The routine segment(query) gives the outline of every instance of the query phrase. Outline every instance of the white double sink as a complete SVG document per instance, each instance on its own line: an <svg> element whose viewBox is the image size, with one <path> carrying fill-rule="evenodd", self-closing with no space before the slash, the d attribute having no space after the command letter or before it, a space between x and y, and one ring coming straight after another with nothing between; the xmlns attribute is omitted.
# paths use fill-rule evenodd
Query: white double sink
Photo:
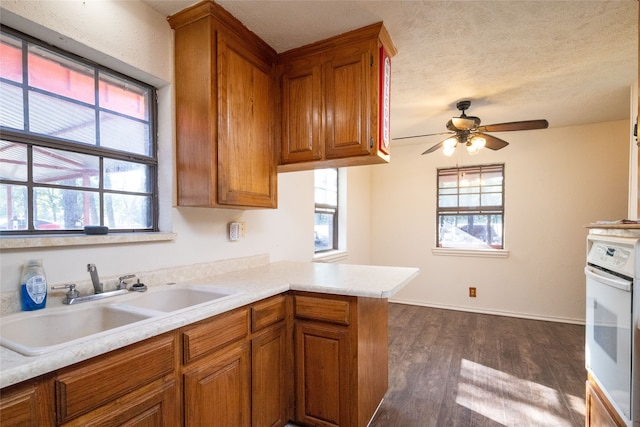
<svg viewBox="0 0 640 427"><path fill-rule="evenodd" d="M10 315L0 319L0 345L27 356L41 355L73 344L87 338L91 338L113 333L128 328L136 328L136 323L212 303L223 301L240 293L239 291L202 285L164 285L150 288L147 292L133 292L125 296L115 296L108 300L87 302L75 305Z"/></svg>

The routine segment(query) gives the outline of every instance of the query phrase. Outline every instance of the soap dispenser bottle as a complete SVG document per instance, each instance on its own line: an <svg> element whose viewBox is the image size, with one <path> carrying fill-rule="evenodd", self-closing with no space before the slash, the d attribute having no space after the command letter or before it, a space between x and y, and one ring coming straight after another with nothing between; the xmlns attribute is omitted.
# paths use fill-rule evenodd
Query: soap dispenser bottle
<svg viewBox="0 0 640 427"><path fill-rule="evenodd" d="M41 259L29 260L23 267L21 283L21 303L23 311L30 311L44 308L46 304L47 292L47 282Z"/></svg>

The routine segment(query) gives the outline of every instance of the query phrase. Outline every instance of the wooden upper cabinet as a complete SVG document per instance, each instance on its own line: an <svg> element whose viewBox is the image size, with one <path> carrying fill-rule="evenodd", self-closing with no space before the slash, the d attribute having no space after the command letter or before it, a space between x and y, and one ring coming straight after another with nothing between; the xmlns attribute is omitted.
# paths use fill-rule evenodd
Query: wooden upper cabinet
<svg viewBox="0 0 640 427"><path fill-rule="evenodd" d="M248 49L241 41L225 31L218 31L218 95L219 109L218 203L228 205L270 207L276 207L276 171L273 140L272 124L275 119L274 110L274 66Z"/></svg>
<svg viewBox="0 0 640 427"><path fill-rule="evenodd" d="M275 208L277 203L276 149L274 145L275 101L274 99L276 52L217 4L207 1L198 4L169 17L169 23L175 31L175 64L177 201L179 206L262 208Z"/></svg>
<svg viewBox="0 0 640 427"><path fill-rule="evenodd" d="M376 129L377 112L372 109L371 100L374 96L372 84L373 77L372 72L376 46L367 42L334 49L325 55L326 59L324 64L325 102L326 125L325 130L325 158L331 159L354 156L367 155L374 151L373 145L378 139L373 133Z"/></svg>
<svg viewBox="0 0 640 427"><path fill-rule="evenodd" d="M324 150L321 139L322 115L322 67L320 54L296 60L290 61L280 66L281 80L281 106L282 114L281 159L283 163L295 163L322 159Z"/></svg>
<svg viewBox="0 0 640 427"><path fill-rule="evenodd" d="M382 124L386 123L388 141L388 121L381 120L383 93L383 69L382 51L391 58L397 52L382 22L277 55L275 51L224 9L212 1L204 1L169 17L168 21L174 30L177 200L178 206L238 208L277 208L277 172L381 163L390 161L388 147L381 144Z"/></svg>
<svg viewBox="0 0 640 427"><path fill-rule="evenodd" d="M391 58L397 52L382 23L377 23L351 32L280 54L278 68L278 79L280 83L281 129L280 165L278 170L282 172L328 167L339 167L389 162L388 149L381 148L380 141L382 121L380 117L382 72L381 49Z"/></svg>

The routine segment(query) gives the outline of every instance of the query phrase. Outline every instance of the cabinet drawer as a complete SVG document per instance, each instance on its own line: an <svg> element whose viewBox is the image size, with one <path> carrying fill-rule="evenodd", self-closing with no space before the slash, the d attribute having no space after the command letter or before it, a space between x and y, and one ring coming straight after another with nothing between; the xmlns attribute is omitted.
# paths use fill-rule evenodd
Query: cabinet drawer
<svg viewBox="0 0 640 427"><path fill-rule="evenodd" d="M180 407L178 393L178 387L175 379L169 380L159 379L104 405L97 409L65 423L63 427L101 427L114 426L141 427L145 426L162 427L174 427L180 425L178 413Z"/></svg>
<svg viewBox="0 0 640 427"><path fill-rule="evenodd" d="M183 330L184 360L185 364L190 362L204 355L212 352L232 342L243 338L248 335L248 320L247 322L248 311L245 307L227 314L223 314L203 323L187 329Z"/></svg>
<svg viewBox="0 0 640 427"><path fill-rule="evenodd" d="M345 325L349 325L350 309L350 302L345 299L333 299L310 296L299 295L295 295L295 317L323 321Z"/></svg>
<svg viewBox="0 0 640 427"><path fill-rule="evenodd" d="M61 371L55 383L56 404L59 423L65 422L83 413L90 411L139 387L173 372L175 367L175 336L171 334L122 349L103 356L99 360L83 362L75 368Z"/></svg>
<svg viewBox="0 0 640 427"><path fill-rule="evenodd" d="M278 295L267 300L256 304L251 309L251 327L253 333L263 328L278 322L285 318L286 310L286 299L284 295Z"/></svg>

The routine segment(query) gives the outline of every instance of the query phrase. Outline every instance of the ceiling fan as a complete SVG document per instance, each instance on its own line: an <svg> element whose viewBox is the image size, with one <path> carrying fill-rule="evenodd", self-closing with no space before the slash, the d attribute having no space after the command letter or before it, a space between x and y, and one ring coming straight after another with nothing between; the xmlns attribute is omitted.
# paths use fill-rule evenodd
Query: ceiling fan
<svg viewBox="0 0 640 427"><path fill-rule="evenodd" d="M423 154L431 153L443 147L443 153L448 156L452 155L458 144L464 145L470 154L476 154L481 148L486 147L494 150L498 150L507 146L508 142L494 136L486 134L486 132L498 132L543 129L548 127L548 120L535 120L512 122L480 126L480 118L473 116L466 116L465 111L470 108L471 101L467 100L463 100L456 103L457 109L461 111L460 117L454 117L447 122L446 126L449 131L445 132L394 138L396 140L446 134L451 136L426 150Z"/></svg>

